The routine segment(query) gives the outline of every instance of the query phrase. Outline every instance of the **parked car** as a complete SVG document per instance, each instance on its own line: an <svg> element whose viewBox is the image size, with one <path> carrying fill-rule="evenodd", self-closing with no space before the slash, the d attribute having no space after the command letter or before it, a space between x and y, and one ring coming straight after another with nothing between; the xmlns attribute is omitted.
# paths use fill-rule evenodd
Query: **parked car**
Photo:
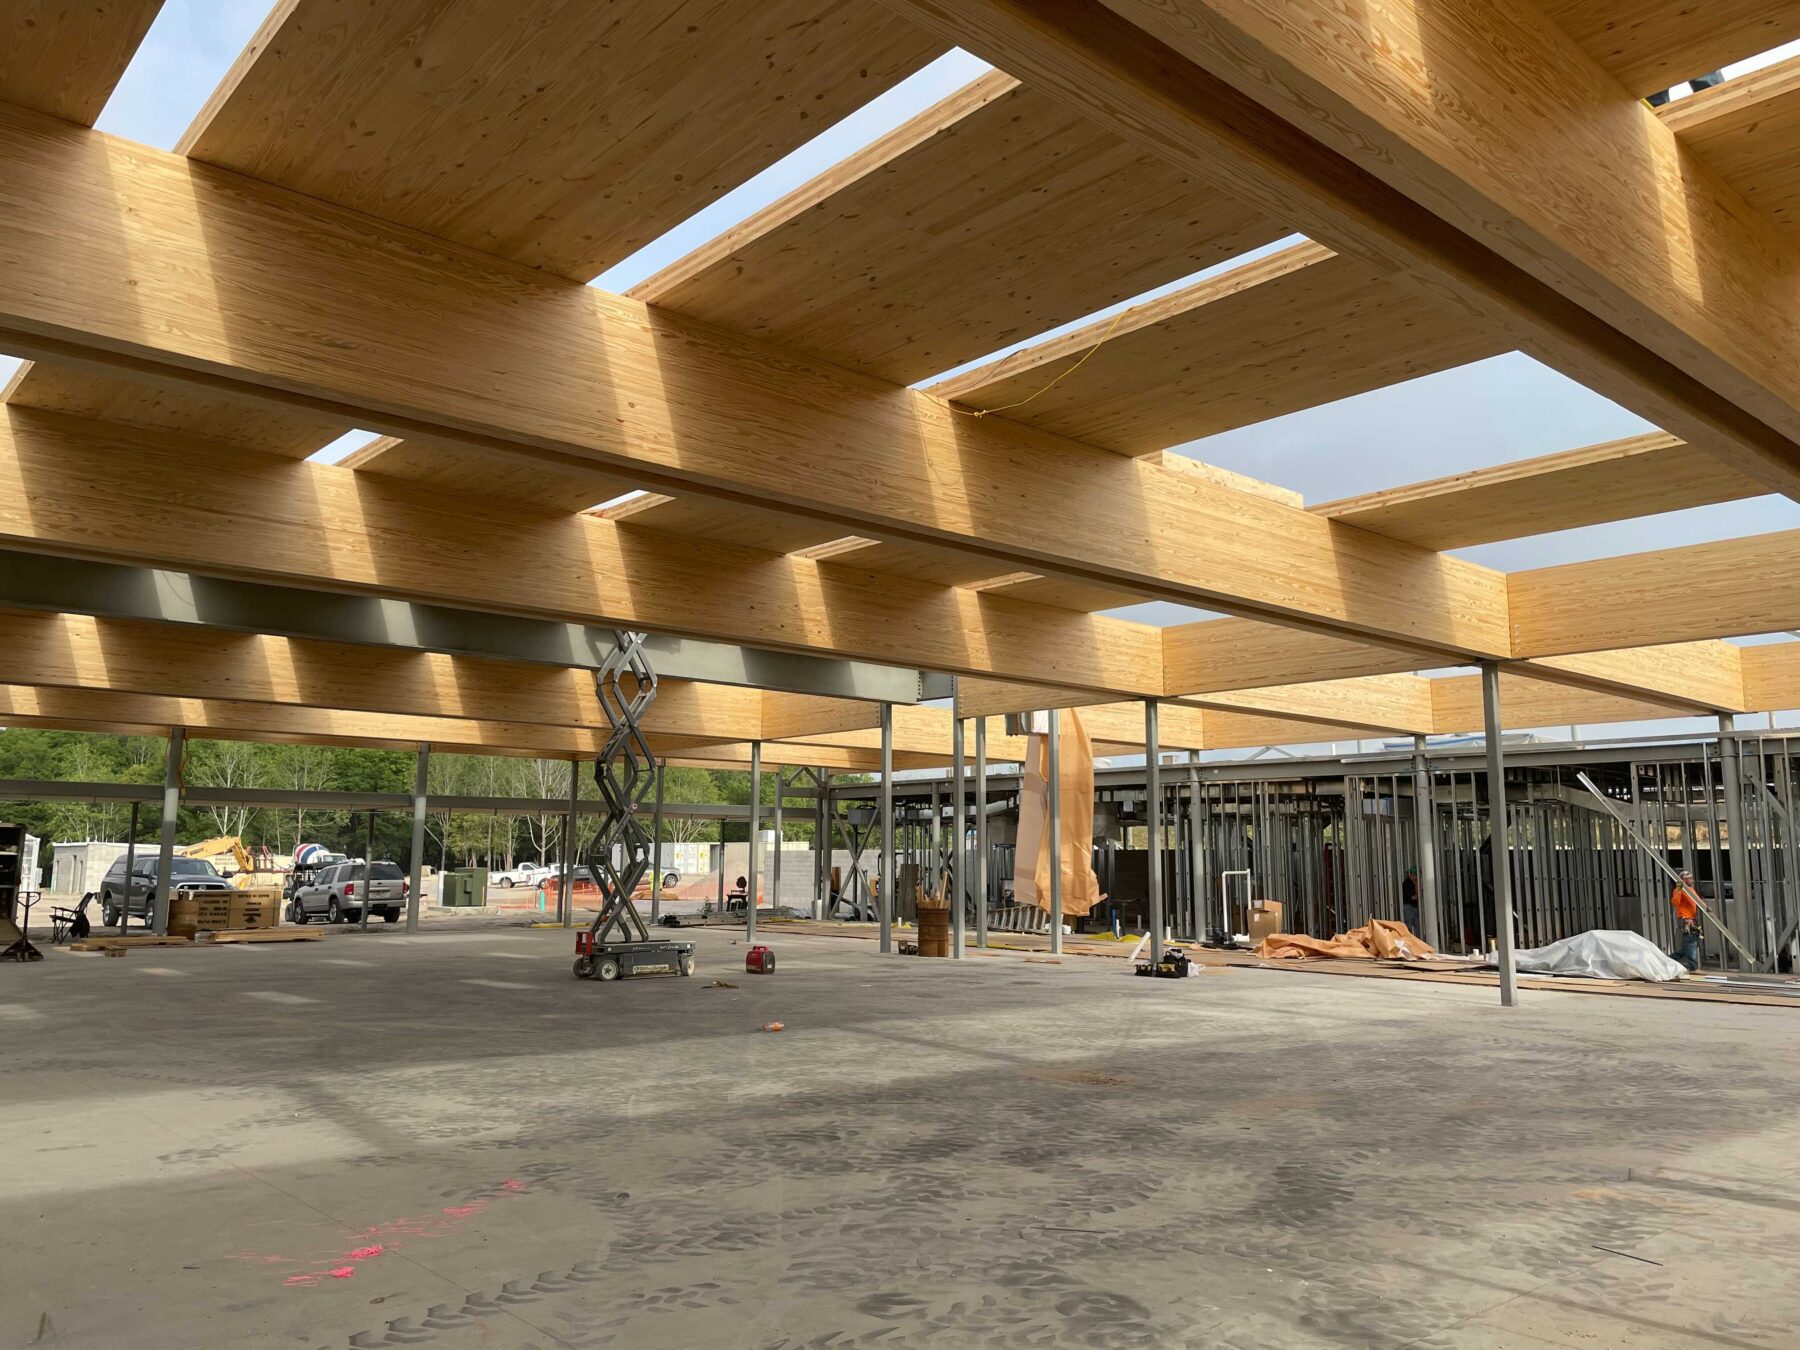
<svg viewBox="0 0 1800 1350"><path fill-rule="evenodd" d="M489 878L489 885L507 888L533 886L537 884L536 874L544 870L527 863L520 862L512 867L491 871Z"/></svg>
<svg viewBox="0 0 1800 1350"><path fill-rule="evenodd" d="M133 862L130 884L126 885L126 858L117 858L103 876L99 890L103 925L118 926L122 909L126 917L142 917L147 927L153 920L152 896L156 885L158 857L153 849L148 854L138 853ZM179 889L230 890L230 885L207 860L175 857L171 861L171 887Z"/></svg>
<svg viewBox="0 0 1800 1350"><path fill-rule="evenodd" d="M297 887L289 904L289 919L293 924L306 924L317 917L331 923L358 922L362 918L365 865L370 879L369 911L389 923L396 922L402 913L409 890L409 881L396 863L378 860L368 864L353 860L333 864L318 870L310 882Z"/></svg>

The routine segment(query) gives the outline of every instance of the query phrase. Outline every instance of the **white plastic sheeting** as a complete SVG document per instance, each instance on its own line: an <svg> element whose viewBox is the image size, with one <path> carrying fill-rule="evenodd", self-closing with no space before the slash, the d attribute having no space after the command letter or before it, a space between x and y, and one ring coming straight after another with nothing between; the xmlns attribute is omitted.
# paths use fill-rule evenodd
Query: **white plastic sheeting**
<svg viewBox="0 0 1800 1350"><path fill-rule="evenodd" d="M1516 951L1514 964L1518 972L1661 982L1679 980L1688 972L1654 943L1635 931L1593 930L1539 948Z"/></svg>

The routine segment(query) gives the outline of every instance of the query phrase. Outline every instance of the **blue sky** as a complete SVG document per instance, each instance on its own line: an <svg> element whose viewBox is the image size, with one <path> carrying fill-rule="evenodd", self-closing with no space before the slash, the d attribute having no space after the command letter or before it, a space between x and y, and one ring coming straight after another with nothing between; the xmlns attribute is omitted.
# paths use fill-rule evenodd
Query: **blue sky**
<svg viewBox="0 0 1800 1350"><path fill-rule="evenodd" d="M1649 430L1640 418L1520 354L1511 354L1195 442L1181 449L1213 464L1295 488L1316 502L1575 447ZM101 130L171 149L266 15L270 0L168 0L99 122ZM624 290L962 85L987 67L958 51L935 63L595 280L609 289ZM1463 557L1510 570L1800 526L1800 507L1784 498L1768 497L1466 550ZM1159 624L1184 620L1202 613L1154 603L1118 613ZM1796 44L1728 71L1734 76L1800 49ZM319 457L336 458L366 437L358 432ZM0 356L0 381L15 363Z"/></svg>

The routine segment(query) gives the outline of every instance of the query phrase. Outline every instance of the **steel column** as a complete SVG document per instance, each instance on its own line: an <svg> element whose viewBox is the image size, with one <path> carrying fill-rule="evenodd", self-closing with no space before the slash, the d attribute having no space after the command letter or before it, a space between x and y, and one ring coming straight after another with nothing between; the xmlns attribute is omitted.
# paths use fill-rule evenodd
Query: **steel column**
<svg viewBox="0 0 1800 1350"><path fill-rule="evenodd" d="M1162 812L1160 764L1159 705L1157 699L1146 699L1144 703L1146 792L1148 914L1151 942L1150 951L1152 963L1160 962L1162 956L1164 935L1163 900Z"/></svg>
<svg viewBox="0 0 1800 1350"><path fill-rule="evenodd" d="M1062 851L1060 809L1060 711L1049 710L1048 761L1047 827L1050 859L1049 929L1051 954L1059 954L1062 950L1063 905L1062 884Z"/></svg>
<svg viewBox="0 0 1800 1350"><path fill-rule="evenodd" d="M660 854L663 833L666 761L659 759L656 763L655 795L653 813L651 856L651 923L656 924L660 918L661 888L664 866Z"/></svg>
<svg viewBox="0 0 1800 1350"><path fill-rule="evenodd" d="M975 733L975 797L976 831L975 897L976 905L976 946L983 948L988 947L989 871L987 795L987 750L986 741L987 719L983 717L976 720Z"/></svg>
<svg viewBox="0 0 1800 1350"><path fill-rule="evenodd" d="M1753 912L1753 886L1742 798L1743 770L1733 714L1721 713L1718 719L1731 895L1727 904L1724 877L1715 875L1715 892L1726 921L1736 931L1745 935L1747 946L1761 956L1767 941L1766 925Z"/></svg>
<svg viewBox="0 0 1800 1350"><path fill-rule="evenodd" d="M1490 848L1502 1006L1516 1006L1517 995L1513 948L1513 913L1507 847L1507 820L1503 738L1500 699L1499 667L1497 661L1480 662L1483 687L1490 825Z"/></svg>
<svg viewBox="0 0 1800 1350"><path fill-rule="evenodd" d="M894 866L893 765L893 721L892 704L883 702L880 711L880 764L879 821L882 837L878 869L879 894L877 900L879 928L879 953L892 954Z"/></svg>
<svg viewBox="0 0 1800 1350"><path fill-rule="evenodd" d="M952 801L949 893L951 902L951 958L960 959L964 956L966 889L965 767L964 725L958 709L953 702L952 750Z"/></svg>
<svg viewBox="0 0 1800 1350"><path fill-rule="evenodd" d="M406 932L413 933L418 931L423 879L423 869L426 832L429 759L429 745L421 742L417 754L413 803L411 849L409 864L406 924Z"/></svg>
<svg viewBox="0 0 1800 1350"><path fill-rule="evenodd" d="M773 808L773 832L775 836L774 847L769 868L771 887L772 906L780 906L781 900L783 822L783 799L787 783L787 769L783 766L778 766Z"/></svg>
<svg viewBox="0 0 1800 1350"><path fill-rule="evenodd" d="M818 920L826 919L830 896L830 859L833 848L828 771L814 770L818 793L814 835L815 869L813 919Z"/></svg>
<svg viewBox="0 0 1800 1350"><path fill-rule="evenodd" d="M172 861L177 830L186 737L185 727L171 728L167 744L158 858L154 893L147 908L154 934L166 936L171 895ZM125 906L128 911L131 882L127 877Z"/></svg>
<svg viewBox="0 0 1800 1350"><path fill-rule="evenodd" d="M130 828L127 842L125 880L125 894L120 903L118 930L121 936L126 933L129 925L129 895L135 873L136 838L139 828L140 803L134 800L131 805ZM154 905L147 905L147 914L153 915ZM300 846L297 839L296 850Z"/></svg>
<svg viewBox="0 0 1800 1350"><path fill-rule="evenodd" d="M367 826L365 834L365 854L363 870L363 881L358 928L366 932L372 904L372 872L374 847L375 811L372 809L367 812Z"/></svg>
<svg viewBox="0 0 1800 1350"><path fill-rule="evenodd" d="M1412 762L1416 859L1418 871L1418 902L1422 928L1420 935L1428 945L1441 950L1441 918L1437 876L1436 817L1432 786L1425 755L1427 743L1425 735L1415 735Z"/></svg>
<svg viewBox="0 0 1800 1350"><path fill-rule="evenodd" d="M571 759L570 764L571 778L567 809L562 825L562 850L565 855L561 865L557 920L563 928L573 928L573 889L578 823L577 815L579 792L580 766L578 761Z"/></svg>
<svg viewBox="0 0 1800 1350"><path fill-rule="evenodd" d="M750 792L746 885L746 946L754 945L758 880L758 839L760 827L761 757L762 742L754 739L751 743Z"/></svg>

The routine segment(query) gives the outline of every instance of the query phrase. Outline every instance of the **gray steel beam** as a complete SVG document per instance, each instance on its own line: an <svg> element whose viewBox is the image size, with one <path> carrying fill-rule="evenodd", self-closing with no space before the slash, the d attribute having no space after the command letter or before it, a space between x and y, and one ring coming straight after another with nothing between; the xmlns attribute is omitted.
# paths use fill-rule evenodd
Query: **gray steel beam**
<svg viewBox="0 0 1800 1350"><path fill-rule="evenodd" d="M1420 935L1428 945L1441 950L1441 933L1439 891L1437 878L1436 815L1431 778L1426 759L1426 736L1416 735L1414 741L1412 769L1418 880L1417 892L1422 931Z"/></svg>
<svg viewBox="0 0 1800 1350"><path fill-rule="evenodd" d="M951 958L962 959L965 934L966 879L965 814L966 809L964 723L957 708L953 707L953 724L952 747L953 756L951 834L951 872L948 889L951 902Z"/></svg>
<svg viewBox="0 0 1800 1350"><path fill-rule="evenodd" d="M581 761L570 759L571 779L569 795L562 828L563 859L561 864L557 919L565 929L573 928L573 889L577 849Z"/></svg>
<svg viewBox="0 0 1800 1350"><path fill-rule="evenodd" d="M984 948L988 947L989 871L989 853L987 798L988 786L986 730L987 721L985 717L975 719L975 781L976 855L975 878L976 910L976 946Z"/></svg>
<svg viewBox="0 0 1800 1350"><path fill-rule="evenodd" d="M599 669L613 649L611 629L385 598L219 578L194 573L0 550L0 607L203 626L252 633ZM914 669L653 633L645 638L646 652L659 676L839 697L909 704L950 695L948 677Z"/></svg>
<svg viewBox="0 0 1800 1350"><path fill-rule="evenodd" d="M754 945L756 933L756 918L758 883L758 839L760 827L761 763L762 741L751 741L750 794L748 833L746 887L746 946Z"/></svg>
<svg viewBox="0 0 1800 1350"><path fill-rule="evenodd" d="M1052 954L1061 954L1063 947L1062 937L1063 917L1060 767L1060 711L1051 709L1048 714L1048 737L1047 830L1050 860L1049 873L1050 885L1049 908L1050 950Z"/></svg>
<svg viewBox="0 0 1800 1350"><path fill-rule="evenodd" d="M1164 946L1162 804L1160 767L1159 703L1154 698L1144 700L1145 742L1148 919L1150 927L1150 954L1153 965L1161 961Z"/></svg>
<svg viewBox="0 0 1800 1350"><path fill-rule="evenodd" d="M1726 840L1731 891L1728 903L1722 877L1714 876L1715 888L1726 923L1747 939L1746 944L1761 957L1768 938L1767 927L1756 912L1742 795L1743 773L1734 716L1725 712L1718 717L1721 769L1726 820Z"/></svg>
<svg viewBox="0 0 1800 1350"><path fill-rule="evenodd" d="M878 875L879 889L877 908L879 920L879 952L889 955L892 951L894 867L894 843L893 721L891 704L883 703L880 710L880 780L879 784L880 812L879 818L882 838Z"/></svg>
<svg viewBox="0 0 1800 1350"><path fill-rule="evenodd" d="M656 779L653 815L651 855L652 862L650 899L651 907L650 923L655 924L660 920L661 888L664 866L660 852L663 835L665 815L666 762L659 759L655 766Z"/></svg>

